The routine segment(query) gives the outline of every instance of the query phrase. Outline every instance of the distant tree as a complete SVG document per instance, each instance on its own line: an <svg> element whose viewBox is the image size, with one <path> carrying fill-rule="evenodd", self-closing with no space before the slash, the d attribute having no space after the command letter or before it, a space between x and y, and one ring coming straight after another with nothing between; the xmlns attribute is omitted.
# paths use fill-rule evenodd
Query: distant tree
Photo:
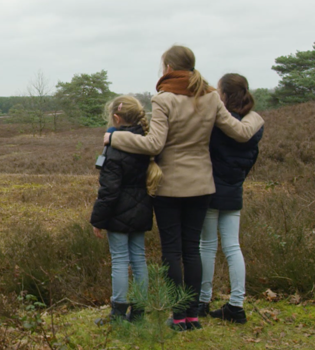
<svg viewBox="0 0 315 350"><path fill-rule="evenodd" d="M143 93L137 93L133 95L133 96L139 100L144 107L147 112L151 112L152 111L152 107L151 100L153 96L150 92L145 92Z"/></svg>
<svg viewBox="0 0 315 350"><path fill-rule="evenodd" d="M53 131L56 132L57 130L60 117L64 116L64 114L62 110L62 107L60 103L59 99L57 99L55 95L53 96L51 96L49 100L49 114L52 118L53 126Z"/></svg>
<svg viewBox="0 0 315 350"><path fill-rule="evenodd" d="M89 75L88 74L74 75L70 83L58 82L56 87L57 91L55 95L65 113L70 117L74 118L84 125L93 126L103 125L105 123L102 119L104 106L107 101L117 95L109 90L109 85L111 84L107 79L107 72L103 70L102 71Z"/></svg>
<svg viewBox="0 0 315 350"><path fill-rule="evenodd" d="M28 88L28 94L30 98L28 101L28 106L31 118L31 120L35 130L37 129L40 135L41 135L45 127L46 123L46 117L45 112L47 111L49 103L51 91L50 90L48 81L42 72L38 71L33 80L32 79Z"/></svg>
<svg viewBox="0 0 315 350"><path fill-rule="evenodd" d="M1 109L3 114L7 114L11 108L15 105L23 103L25 99L25 96L11 96L9 97L0 97L0 109Z"/></svg>
<svg viewBox="0 0 315 350"><path fill-rule="evenodd" d="M251 92L255 101L255 110L258 111L262 111L271 109L275 107L273 101L273 91L266 88L259 88Z"/></svg>
<svg viewBox="0 0 315 350"><path fill-rule="evenodd" d="M276 65L272 66L272 69L276 71L282 78L278 86L275 91L274 95L280 104L293 104L305 102L311 100L315 100L315 42L313 45L313 50L307 51L298 51L295 55L291 54L287 56L282 56L275 59Z"/></svg>
<svg viewBox="0 0 315 350"><path fill-rule="evenodd" d="M33 80L31 80L27 89L28 91L28 96L24 96L20 103L12 107L9 111L10 116L16 121L21 123L30 124L32 128L33 134L37 133L41 136L46 124L46 113L49 108L50 96L50 90L48 85L48 81L42 72L38 71Z"/></svg>
<svg viewBox="0 0 315 350"><path fill-rule="evenodd" d="M26 111L25 104L21 103L19 104L17 104L11 107L9 111L9 115L12 117L11 121L18 123L27 123L28 115Z"/></svg>

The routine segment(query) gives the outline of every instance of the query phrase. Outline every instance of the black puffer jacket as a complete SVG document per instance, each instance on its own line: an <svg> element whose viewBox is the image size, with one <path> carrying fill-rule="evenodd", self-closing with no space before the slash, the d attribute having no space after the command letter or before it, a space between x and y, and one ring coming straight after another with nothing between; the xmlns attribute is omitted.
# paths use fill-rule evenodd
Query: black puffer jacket
<svg viewBox="0 0 315 350"><path fill-rule="evenodd" d="M216 189L216 192L211 197L210 204L210 208L222 210L238 210L242 209L243 201L243 183L250 170L256 162L259 152L258 147L258 143L262 137L263 133L263 127L246 143L239 143L225 135L219 128L214 127L211 137L210 146L210 153L213 166L213 172ZM242 120L241 116L235 113L231 114L239 120Z"/></svg>
<svg viewBox="0 0 315 350"><path fill-rule="evenodd" d="M151 230L153 216L152 201L151 197L147 194L146 185L146 172L150 161L150 157L146 155L132 154L115 149L109 146L107 150L105 163L100 173L100 188L98 192L98 198L95 202L90 222L95 227L113 232L125 233L140 232ZM124 130L139 134L143 133L142 126L135 126L133 127L124 127L119 130Z"/></svg>

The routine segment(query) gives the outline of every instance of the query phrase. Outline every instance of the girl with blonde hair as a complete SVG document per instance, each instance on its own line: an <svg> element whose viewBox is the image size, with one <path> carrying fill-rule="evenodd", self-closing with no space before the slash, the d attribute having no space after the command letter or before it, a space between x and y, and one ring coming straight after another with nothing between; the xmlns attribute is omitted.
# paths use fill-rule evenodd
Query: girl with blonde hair
<svg viewBox="0 0 315 350"><path fill-rule="evenodd" d="M100 172L98 197L94 205L90 221L93 226L94 233L98 238L103 238L101 230L106 228L112 263L112 276L111 319L119 316L125 319L127 309L129 305L127 298L128 286L128 267L131 266L135 282L139 284L145 293L147 288L148 276L145 254L144 237L146 231L151 230L153 212L151 196L155 194L162 172L153 159L146 155L133 154L120 151L109 146L105 155L105 161ZM110 123L120 132L142 136L148 133L149 128L144 109L138 100L131 96L118 96L107 107ZM138 310L132 307L127 320L132 321L143 315L144 310Z"/></svg>
<svg viewBox="0 0 315 350"><path fill-rule="evenodd" d="M199 247L201 230L208 207L211 194L215 192L209 149L210 136L214 125L218 126L223 132L240 142L244 142L250 139L264 123L261 117L257 113L252 112L240 121L231 116L220 99L219 94L203 78L200 73L195 67L195 56L189 48L182 46L173 46L162 55L163 75L157 83L158 94L152 98L152 116L149 133L145 136L116 131L111 134L105 134L104 143L110 142L112 147L133 153L153 155L158 155L157 162L163 173L163 178L154 199L154 208L161 241L163 263L168 266L168 276L179 286L184 284L195 293L195 298L187 305L187 309L180 312L174 310L171 328L179 331L190 329L201 328L198 318L198 303L200 291L202 271Z"/></svg>

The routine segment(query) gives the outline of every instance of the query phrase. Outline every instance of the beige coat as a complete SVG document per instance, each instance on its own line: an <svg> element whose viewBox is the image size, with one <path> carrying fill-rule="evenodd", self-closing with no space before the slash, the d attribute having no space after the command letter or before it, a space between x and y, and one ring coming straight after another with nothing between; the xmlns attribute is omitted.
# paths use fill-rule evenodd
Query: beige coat
<svg viewBox="0 0 315 350"><path fill-rule="evenodd" d="M199 98L197 112L194 107L194 98L167 92L161 92L152 98L152 118L150 126L150 132L145 136L137 135L127 132L121 132L117 131L112 134L111 141L112 147L128 152L152 155L158 155L157 162L163 171L163 178L156 195L174 197L186 197L197 196L214 193L215 188L209 151L209 141L214 124L229 136L240 142L246 142L259 130L264 123L263 119L255 112L251 112L240 121L230 115L226 109L217 92L209 93Z"/></svg>

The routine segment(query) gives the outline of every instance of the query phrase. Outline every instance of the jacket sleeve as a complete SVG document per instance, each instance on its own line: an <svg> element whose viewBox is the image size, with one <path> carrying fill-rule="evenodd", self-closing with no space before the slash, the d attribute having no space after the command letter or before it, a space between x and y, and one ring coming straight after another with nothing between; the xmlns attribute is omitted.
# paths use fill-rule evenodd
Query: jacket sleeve
<svg viewBox="0 0 315 350"><path fill-rule="evenodd" d="M120 191L122 180L122 174L121 163L115 160L108 159L105 164L100 173L99 184L100 182L100 187L98 191L98 197L94 205L93 210L91 216L90 222L93 226L101 229L105 228L106 222L111 218L115 205L119 199Z"/></svg>
<svg viewBox="0 0 315 350"><path fill-rule="evenodd" d="M255 164L257 160L259 153L259 151L258 144L262 137L264 128L263 127L245 144L249 146L248 147L252 148L253 152L252 151L253 157L249 163L244 168L245 172L245 176L247 177L250 171Z"/></svg>
<svg viewBox="0 0 315 350"><path fill-rule="evenodd" d="M244 117L243 117L241 121L238 120L231 115L225 107L223 102L219 98L216 120L215 125L221 129L225 134L239 142L246 142L252 138L264 124L264 120L257 113L252 111Z"/></svg>
<svg viewBox="0 0 315 350"><path fill-rule="evenodd" d="M249 148L250 147L258 146L258 144L262 138L264 129L263 125L256 134L249 140L247 144L248 144Z"/></svg>
<svg viewBox="0 0 315 350"><path fill-rule="evenodd" d="M152 118L150 124L150 129L149 133L145 136L139 135L134 134L130 132L122 132L116 131L112 134L111 139L111 147L131 153L151 155L157 155L161 152L165 145L168 133L169 126L168 121L168 112L165 106L164 106L153 98L152 101Z"/></svg>

